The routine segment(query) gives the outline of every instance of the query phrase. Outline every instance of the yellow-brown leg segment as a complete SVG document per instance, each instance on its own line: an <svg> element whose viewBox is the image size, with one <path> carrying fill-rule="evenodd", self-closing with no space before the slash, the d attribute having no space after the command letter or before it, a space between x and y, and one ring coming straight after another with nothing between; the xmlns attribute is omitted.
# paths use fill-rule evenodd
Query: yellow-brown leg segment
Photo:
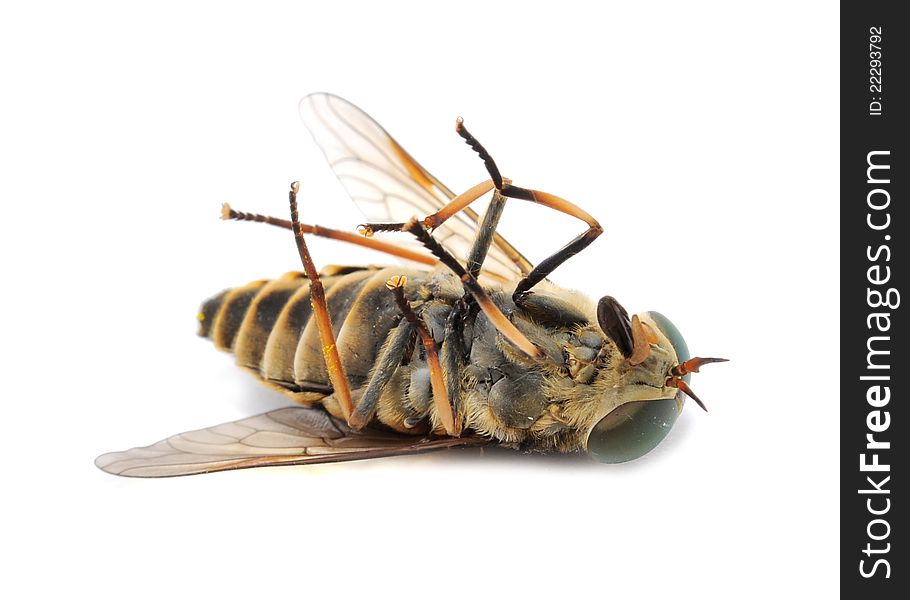
<svg viewBox="0 0 910 600"><path fill-rule="evenodd" d="M486 180L470 188L465 192L453 198L437 212L425 217L422 222L426 228L431 229L439 226L454 215L463 210L486 193L495 188L492 180ZM362 235L369 237L376 231L405 231L406 223L366 223L357 228Z"/></svg>
<svg viewBox="0 0 910 600"><path fill-rule="evenodd" d="M301 233L309 234L354 244L365 247L426 265L435 266L439 262L432 256L390 243L371 238L367 238L354 233L337 230L316 225L311 225L300 223ZM228 203L222 205L222 219L226 220L249 221L262 223L286 229L292 230L292 222L284 219L252 213L248 213L234 210Z"/></svg>
<svg viewBox="0 0 910 600"><path fill-rule="evenodd" d="M299 190L299 182L292 182L289 194L291 224L299 254L305 271L310 282L311 303L318 330L328 374L345 420L350 426L353 409L350 387L337 348L322 284L305 242L299 221L296 196Z"/></svg>
<svg viewBox="0 0 910 600"><path fill-rule="evenodd" d="M438 415L448 435L458 437L461 432L461 421L456 419L452 404L449 397L440 362L436 342L421 319L413 310L404 295L404 290L407 280L405 276L395 276L387 281L386 286L393 294L397 304L403 315L412 325L419 335L422 344L426 352L426 358L430 373L430 377L433 400Z"/></svg>

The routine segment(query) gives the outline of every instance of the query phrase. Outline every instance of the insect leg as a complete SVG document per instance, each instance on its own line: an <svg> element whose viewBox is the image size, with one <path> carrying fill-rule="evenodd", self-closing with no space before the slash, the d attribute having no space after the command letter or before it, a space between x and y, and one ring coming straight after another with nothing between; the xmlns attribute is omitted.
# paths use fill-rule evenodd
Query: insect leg
<svg viewBox="0 0 910 600"><path fill-rule="evenodd" d="M464 295L455 305L446 320L441 356L443 367L442 371L445 376L450 398L457 398L461 384L456 374L460 372L467 359L462 334L465 319L476 312L478 306L470 292L466 290ZM498 190L493 190L493 197L481 222L468 257L468 273L476 279L480 276L480 271L494 237L506 200Z"/></svg>
<svg viewBox="0 0 910 600"><path fill-rule="evenodd" d="M478 154L484 162L487 169L496 188L503 196L533 202L579 219L588 224L588 229L572 240L560 250L542 261L520 281L513 294L513 300L518 304L531 288L549 275L561 264L588 246L603 232L603 228L594 218L581 208L562 198L548 193L512 185L510 181L502 177L495 162L487 151L479 142L463 125L463 121L459 119L456 125L456 131Z"/></svg>
<svg viewBox="0 0 910 600"><path fill-rule="evenodd" d="M324 289L305 242L298 218L297 197L300 182L292 182L289 194L289 199L292 228L300 257L310 284L311 301L328 373L336 397L345 420L350 424L353 410L350 388L338 351L326 302Z"/></svg>
<svg viewBox="0 0 910 600"><path fill-rule="evenodd" d="M460 325L468 314L477 310L478 306L470 292L466 290L460 301L456 303L447 319L444 336L445 342L442 349L441 357L444 367L444 373L448 374L447 383L451 397L457 396L460 383L454 374L460 372L460 368L465 362L465 352ZM476 279L480 274L483 262L494 239L495 231L504 208L506 199L495 189L494 194L479 226L477 235L469 253L467 263L467 272Z"/></svg>
<svg viewBox="0 0 910 600"><path fill-rule="evenodd" d="M381 393L401 363L412 342L415 331L413 325L407 320L403 320L392 332L388 342L379 359L368 383L365 391L355 406L351 419L351 426L357 430L365 426L373 419Z"/></svg>
<svg viewBox="0 0 910 600"><path fill-rule="evenodd" d="M472 187L465 192L453 198L438 211L425 217L421 222L428 229L432 230L442 225L450 218L461 211L465 211L473 220L477 220L476 214L468 206L488 192L495 189L495 183L491 180L487 180ZM528 274L531 269L531 264L501 236L495 232L495 225L490 234L491 242L487 242L487 250L492 242L515 264L522 274ZM357 228L363 236L369 238L376 232L397 232L404 231L408 223L366 223Z"/></svg>
<svg viewBox="0 0 910 600"><path fill-rule="evenodd" d="M404 290L407 280L405 276L395 276L388 280L386 286L393 293L399 308L406 319L417 332L426 353L427 364L429 368L433 400L439 417L448 435L458 437L461 432L461 423L455 419L455 412L450 401L439 358L437 345L434 339L419 316L414 312L404 295Z"/></svg>
<svg viewBox="0 0 910 600"><path fill-rule="evenodd" d="M361 236L355 233L342 231L316 225L300 224L300 225L301 232L354 244L427 265L435 265L439 262L431 256L402 247L395 244ZM257 222L292 230L291 221L274 217L234 210L226 202L222 207L222 219L226 220L249 221Z"/></svg>
<svg viewBox="0 0 910 600"><path fill-rule="evenodd" d="M494 326L506 339L531 360L539 361L545 357L544 353L519 330L512 323L495 304L474 276L470 273L444 248L429 233L423 225L412 219L406 226L406 230L414 235L442 262L460 278L462 283Z"/></svg>
<svg viewBox="0 0 910 600"><path fill-rule="evenodd" d="M493 241L497 226L505 205L505 199L498 190L494 190L493 196L482 221L479 226L477 234L468 257L467 270L474 278L479 277L483 262Z"/></svg>
<svg viewBox="0 0 910 600"><path fill-rule="evenodd" d="M461 383L459 375L469 358L463 337L463 333L465 321L475 315L478 307L468 293L463 298L455 303L445 322L443 337L444 341L441 351L440 356L449 396L451 398L459 398ZM457 419L457 403L453 402Z"/></svg>
<svg viewBox="0 0 910 600"><path fill-rule="evenodd" d="M466 361L464 344L461 334L464 319L479 308L470 292L466 291L464 296L455 304L446 321L444 337L445 342L442 348L441 357L450 397L457 397L461 383L456 376ZM469 254L467 272L476 279L480 274L483 262L494 239L496 227L505 205L505 198L495 189L493 196L485 214L479 225L478 232Z"/></svg>
<svg viewBox="0 0 910 600"><path fill-rule="evenodd" d="M473 186L463 193L451 199L442 209L426 217L422 221L425 227L431 229L439 226L452 216L463 210L480 197L494 188L493 182L488 180ZM376 231L391 232L405 231L406 223L401 222L397 223L369 223L361 225L358 229L363 236L370 237Z"/></svg>
<svg viewBox="0 0 910 600"><path fill-rule="evenodd" d="M501 193L507 197L528 200L582 220L588 225L588 229L580 234L561 249L537 264L532 271L519 282L513 294L513 299L518 303L532 287L550 275L558 266L590 245L603 231L602 226L589 214L575 205L557 196L544 192L518 187L507 183Z"/></svg>
<svg viewBox="0 0 910 600"><path fill-rule="evenodd" d="M442 348L441 357L447 379L450 397L456 397L461 383L456 376L465 362L465 350L461 333L464 319L479 308L469 290L454 306L446 321L444 337L445 343ZM468 256L467 272L476 279L480 274L483 262L494 239L497 226L505 205L505 198L495 189L492 199L479 225L478 232Z"/></svg>

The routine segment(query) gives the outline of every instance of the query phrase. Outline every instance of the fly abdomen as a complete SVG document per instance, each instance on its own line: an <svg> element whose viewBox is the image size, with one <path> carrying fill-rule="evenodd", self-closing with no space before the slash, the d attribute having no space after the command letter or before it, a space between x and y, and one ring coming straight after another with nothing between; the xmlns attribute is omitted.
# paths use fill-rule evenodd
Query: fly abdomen
<svg viewBox="0 0 910 600"><path fill-rule="evenodd" d="M232 348L238 365L256 370L260 369L269 337L279 316L291 297L302 288L309 288L308 281L302 272L290 272L279 278L271 281L261 288L249 304Z"/></svg>
<svg viewBox="0 0 910 600"><path fill-rule="evenodd" d="M358 388L366 384L372 369L377 362L383 345L402 317L394 296L387 287L387 283L392 276L403 275L414 281L421 281L427 274L422 271L393 267L376 271L363 287L347 314L336 340L344 367L353 387Z"/></svg>
<svg viewBox="0 0 910 600"><path fill-rule="evenodd" d="M253 371L266 383L279 389L298 401L309 403L320 396L332 393L323 355L321 342L312 312L309 281L303 273L293 272L274 280L257 281L237 288L226 290L204 302L199 313L199 335L211 339L219 349L235 353L237 364ZM423 273L399 268L390 269L360 268L327 268L321 277L338 349L352 389L363 386L389 332L400 319L393 297L384 284L392 274L408 273L412 277L420 277Z"/></svg>
<svg viewBox="0 0 910 600"><path fill-rule="evenodd" d="M267 280L261 280L236 288L223 291L217 295L203 303L198 316L200 325L198 333L203 336L211 339L217 348L228 351L232 348L233 342L245 316L246 311L257 292L266 284Z"/></svg>

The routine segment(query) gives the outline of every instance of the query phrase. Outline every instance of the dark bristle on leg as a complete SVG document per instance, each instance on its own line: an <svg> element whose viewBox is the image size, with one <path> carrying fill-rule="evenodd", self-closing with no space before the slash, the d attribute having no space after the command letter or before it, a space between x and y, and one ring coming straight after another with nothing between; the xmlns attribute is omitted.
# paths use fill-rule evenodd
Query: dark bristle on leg
<svg viewBox="0 0 910 600"><path fill-rule="evenodd" d="M456 121L456 131L477 154L481 157L496 188L500 191L503 187L503 178L495 162L489 153L483 146L467 129L464 125L463 119L460 116Z"/></svg>
<svg viewBox="0 0 910 600"><path fill-rule="evenodd" d="M357 228L358 232L363 236L368 238L373 236L377 232L398 232L403 230L405 223L367 223L365 224L360 224Z"/></svg>

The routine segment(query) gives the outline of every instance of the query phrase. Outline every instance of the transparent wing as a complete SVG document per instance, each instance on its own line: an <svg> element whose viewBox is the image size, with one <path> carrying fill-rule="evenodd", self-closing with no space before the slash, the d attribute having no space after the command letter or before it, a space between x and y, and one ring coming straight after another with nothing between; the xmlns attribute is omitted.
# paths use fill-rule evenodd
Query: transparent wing
<svg viewBox="0 0 910 600"><path fill-rule="evenodd" d="M237 421L176 435L149 446L105 454L96 458L95 465L108 473L133 477L167 477L255 467L325 463L416 453L458 446L489 445L491 440L475 437L451 438L420 437L373 430L354 431L321 409L295 406L280 409Z"/></svg>
<svg viewBox="0 0 910 600"><path fill-rule="evenodd" d="M330 94L320 93L307 96L300 103L300 115L337 176L369 222L405 222L416 215L420 219L441 209L454 194L418 163L377 123L364 112L344 99ZM475 236L479 216L469 208L456 215L434 231L434 237L453 255L465 263ZM501 237L497 235L484 263L484 270L510 280L522 276L522 269L509 257L511 253L526 271L529 262Z"/></svg>

